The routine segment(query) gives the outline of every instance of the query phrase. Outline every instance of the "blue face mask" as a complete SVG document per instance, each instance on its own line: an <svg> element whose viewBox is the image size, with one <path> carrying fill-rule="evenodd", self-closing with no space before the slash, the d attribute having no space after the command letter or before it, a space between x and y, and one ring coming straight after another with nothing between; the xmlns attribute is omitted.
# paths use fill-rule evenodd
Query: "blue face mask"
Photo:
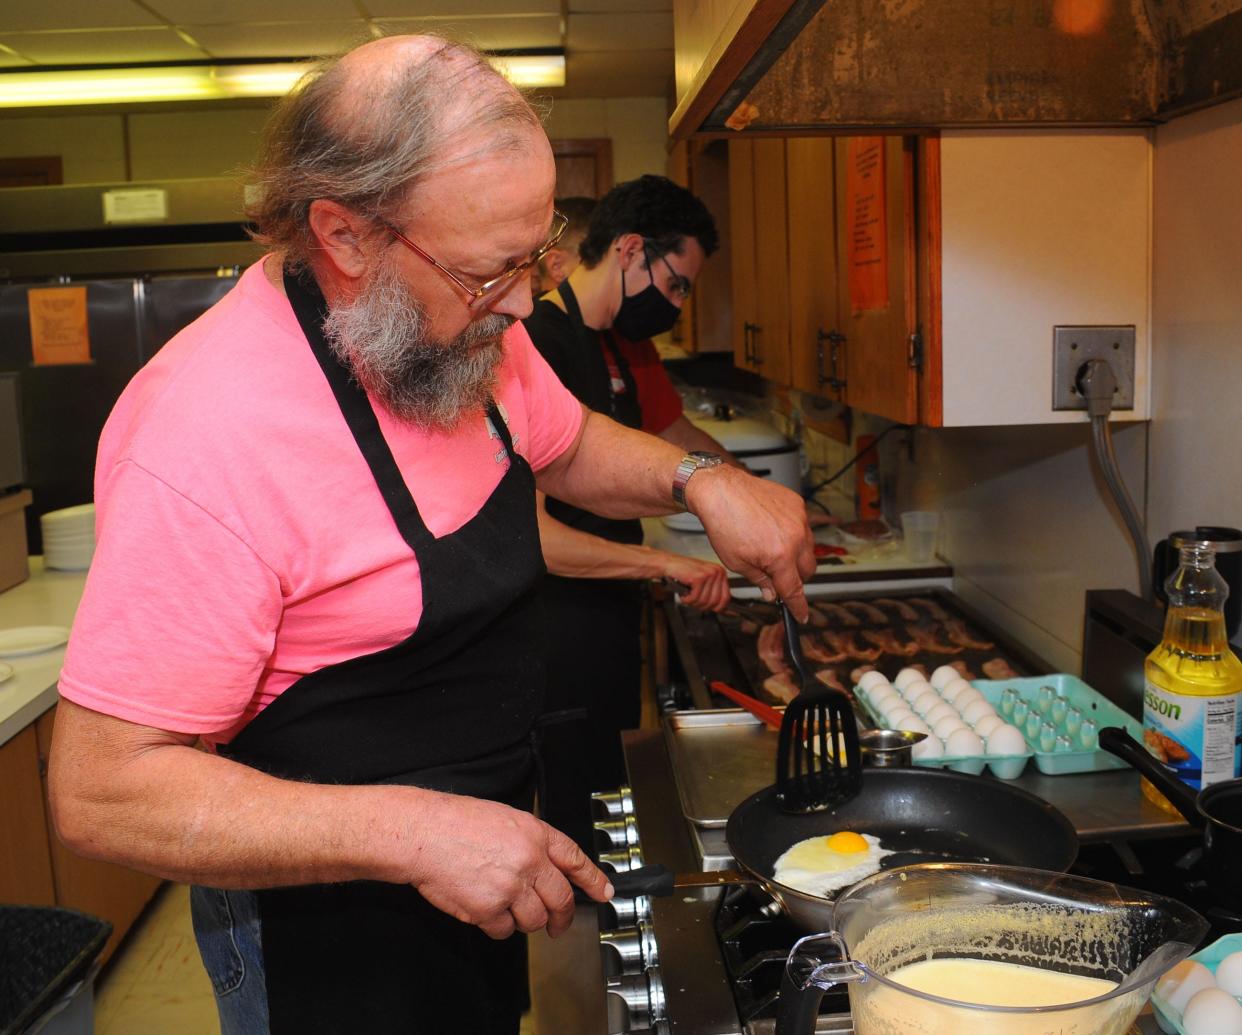
<svg viewBox="0 0 1242 1035"><path fill-rule="evenodd" d="M614 328L629 341L639 342L671 330L680 314L680 308L669 300L655 284L649 255L647 265L651 283L640 292L632 296L625 296L625 270L621 269L622 285L622 302L614 320Z"/></svg>

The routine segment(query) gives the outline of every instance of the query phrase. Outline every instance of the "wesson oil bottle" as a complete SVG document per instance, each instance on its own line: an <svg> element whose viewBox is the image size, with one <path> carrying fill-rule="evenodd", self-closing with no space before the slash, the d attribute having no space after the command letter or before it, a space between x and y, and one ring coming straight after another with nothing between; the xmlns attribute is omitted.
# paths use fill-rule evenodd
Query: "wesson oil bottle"
<svg viewBox="0 0 1242 1035"><path fill-rule="evenodd" d="M1242 663L1229 648L1222 611L1229 587L1214 567L1214 552L1207 544L1193 543L1181 547L1179 567L1165 583L1169 603L1162 642L1145 660L1144 737L1147 749L1189 785L1198 788L1239 776L1242 765ZM1145 778L1142 782L1143 795L1170 812L1177 811Z"/></svg>

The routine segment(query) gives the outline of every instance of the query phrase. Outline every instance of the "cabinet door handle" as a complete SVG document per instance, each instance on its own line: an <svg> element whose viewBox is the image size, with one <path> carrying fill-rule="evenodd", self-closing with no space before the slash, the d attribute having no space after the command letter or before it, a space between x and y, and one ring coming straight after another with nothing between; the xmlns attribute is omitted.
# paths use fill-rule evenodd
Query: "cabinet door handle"
<svg viewBox="0 0 1242 1035"><path fill-rule="evenodd" d="M752 361L756 366L762 365L764 361L759 348L759 344L761 340L760 336L763 328L755 323L752 327L752 339L754 346Z"/></svg>
<svg viewBox="0 0 1242 1035"><path fill-rule="evenodd" d="M840 347L846 340L844 335L836 331L825 332L819 329L816 334L817 356L817 378L820 385L826 384L834 390L839 391L846 387L846 381L838 376L840 352ZM825 341L829 346L828 354L830 371L826 376L823 371L824 363L824 349Z"/></svg>

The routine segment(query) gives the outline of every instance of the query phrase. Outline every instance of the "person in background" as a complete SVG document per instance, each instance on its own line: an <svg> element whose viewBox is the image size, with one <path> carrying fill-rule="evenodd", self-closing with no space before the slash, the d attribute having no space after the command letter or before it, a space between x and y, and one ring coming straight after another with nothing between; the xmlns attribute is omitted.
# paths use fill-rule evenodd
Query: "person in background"
<svg viewBox="0 0 1242 1035"><path fill-rule="evenodd" d="M533 108L477 51L427 35L376 39L316 68L278 106L265 137L251 216L270 250L221 301L167 344L123 391L101 436L96 467L97 549L65 655L48 777L52 818L71 850L191 884L195 930L226 1034L517 1035L521 1002L520 931L564 932L574 916L573 885L598 902L611 896L606 877L571 840L531 815L536 769L531 735L544 690L536 590L543 572L534 489L618 520L685 507L701 518L721 559L805 616L803 581L814 569L810 535L796 495L725 467L698 469L678 447L586 410L553 376L517 321L530 313L529 271L564 229L553 203L556 164Z"/></svg>
<svg viewBox="0 0 1242 1035"><path fill-rule="evenodd" d="M591 215L597 202L595 198L579 196L569 196L555 200L555 207L569 220L560 242L542 258L532 276L532 293L535 298L554 289L567 278L580 262L578 250L587 229Z"/></svg>
<svg viewBox="0 0 1242 1035"><path fill-rule="evenodd" d="M682 601L717 611L728 604L729 592L723 568L643 547L640 522L602 516L552 496L545 499L539 527L551 576L543 584L549 639L547 712L542 720L547 789L541 815L586 847L590 837L589 792L614 788L625 778L619 731L639 725L641 670L640 631L644 579L663 577L683 584ZM692 425L650 339L672 327L701 267L718 243L715 221L699 199L662 176L645 176L615 187L596 204L579 250L581 262L557 288L540 299L525 323L534 344L566 386L588 407L699 455L699 462L736 462L716 441Z"/></svg>

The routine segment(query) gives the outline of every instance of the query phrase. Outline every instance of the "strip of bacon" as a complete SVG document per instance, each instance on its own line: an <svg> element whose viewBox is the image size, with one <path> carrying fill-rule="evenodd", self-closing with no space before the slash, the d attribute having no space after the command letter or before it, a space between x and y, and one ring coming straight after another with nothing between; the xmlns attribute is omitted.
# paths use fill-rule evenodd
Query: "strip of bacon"
<svg viewBox="0 0 1242 1035"><path fill-rule="evenodd" d="M845 693L849 693L846 689L840 682L835 669L830 668L826 669L817 670L814 675L819 682L833 689Z"/></svg>
<svg viewBox="0 0 1242 1035"><path fill-rule="evenodd" d="M896 612L899 617L906 621L917 621L919 617L918 613L915 609L904 602L893 598L876 598L871 602L878 606L888 608Z"/></svg>
<svg viewBox="0 0 1242 1035"><path fill-rule="evenodd" d="M973 635L965 622L957 619L951 619L944 622L945 631L953 642L963 647L979 650L990 650L994 648L994 643L983 640Z"/></svg>
<svg viewBox="0 0 1242 1035"><path fill-rule="evenodd" d="M786 703L791 701L799 694L799 689L792 681L792 674L787 672L772 675L765 679L763 685L764 691L777 700Z"/></svg>
<svg viewBox="0 0 1242 1035"><path fill-rule="evenodd" d="M932 618L943 621L948 619L949 615L934 601L930 599L918 597L909 597L907 602L925 612Z"/></svg>
<svg viewBox="0 0 1242 1035"><path fill-rule="evenodd" d="M813 634L803 634L799 638L804 656L811 661L828 664L836 663L842 659L840 655L829 652L822 638Z"/></svg>
<svg viewBox="0 0 1242 1035"><path fill-rule="evenodd" d="M885 612L869 603L864 601L845 601L842 606L861 617L865 620L874 624L889 624L889 618Z"/></svg>
<svg viewBox="0 0 1242 1035"><path fill-rule="evenodd" d="M996 680L1015 678L1019 675L1003 657L996 657L982 664L983 673L989 678Z"/></svg>
<svg viewBox="0 0 1242 1035"><path fill-rule="evenodd" d="M858 618L839 604L826 601L816 601L813 606L841 626L850 627L857 627L861 624Z"/></svg>
<svg viewBox="0 0 1242 1035"><path fill-rule="evenodd" d="M963 648L951 643L945 643L938 640L936 634L938 629L921 629L913 626L909 631L920 646L926 650L939 654L960 654Z"/></svg>
<svg viewBox="0 0 1242 1035"><path fill-rule="evenodd" d="M781 673L786 671L788 667L786 663L783 638L783 625L774 624L762 627L757 638L757 652L760 659L768 670L773 673Z"/></svg>
<svg viewBox="0 0 1242 1035"><path fill-rule="evenodd" d="M891 629L884 630L863 630L861 634L862 638L878 647L885 653L909 657L919 653L921 648L917 641L909 637L902 639L897 632Z"/></svg>
<svg viewBox="0 0 1242 1035"><path fill-rule="evenodd" d="M960 659L949 663L950 667L956 670L964 680L971 681L975 679L976 675L966 661Z"/></svg>

